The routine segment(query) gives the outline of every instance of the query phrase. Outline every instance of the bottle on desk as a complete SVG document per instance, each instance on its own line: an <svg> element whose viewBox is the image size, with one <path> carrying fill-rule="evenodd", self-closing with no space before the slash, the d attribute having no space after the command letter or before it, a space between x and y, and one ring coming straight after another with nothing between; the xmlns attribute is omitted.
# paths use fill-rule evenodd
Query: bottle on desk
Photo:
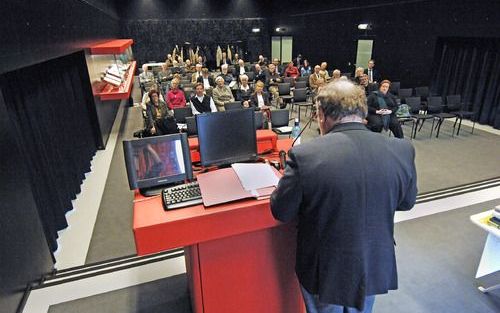
<svg viewBox="0 0 500 313"><path fill-rule="evenodd" d="M295 142L295 146L296 145L300 144L300 137L299 139L300 129L299 120L300 119L296 118L295 119L294 125L292 129L291 136Z"/></svg>

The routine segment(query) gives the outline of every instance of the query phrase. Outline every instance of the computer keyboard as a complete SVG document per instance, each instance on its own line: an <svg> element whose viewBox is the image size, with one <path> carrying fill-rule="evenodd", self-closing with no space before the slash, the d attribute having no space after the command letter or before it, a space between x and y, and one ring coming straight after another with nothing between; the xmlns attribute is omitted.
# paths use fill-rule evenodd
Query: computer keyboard
<svg viewBox="0 0 500 313"><path fill-rule="evenodd" d="M203 203L199 186L198 182L192 182L163 189L162 194L163 205L165 210L170 210L198 204Z"/></svg>

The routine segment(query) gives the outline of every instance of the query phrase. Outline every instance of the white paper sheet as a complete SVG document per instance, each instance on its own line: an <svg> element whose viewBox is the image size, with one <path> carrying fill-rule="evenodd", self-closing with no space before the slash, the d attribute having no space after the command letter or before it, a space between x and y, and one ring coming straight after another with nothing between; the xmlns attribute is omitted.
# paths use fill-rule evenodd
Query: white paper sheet
<svg viewBox="0 0 500 313"><path fill-rule="evenodd" d="M269 187L273 186L277 186L279 179L269 164L263 163L236 163L231 165L233 169L236 173L244 189L248 191L252 191L257 189Z"/></svg>

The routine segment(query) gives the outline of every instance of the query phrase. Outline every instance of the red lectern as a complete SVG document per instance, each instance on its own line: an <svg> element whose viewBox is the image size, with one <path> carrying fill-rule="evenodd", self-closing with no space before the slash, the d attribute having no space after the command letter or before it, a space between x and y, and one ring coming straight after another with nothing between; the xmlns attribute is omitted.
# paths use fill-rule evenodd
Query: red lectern
<svg viewBox="0 0 500 313"><path fill-rule="evenodd" d="M269 206L269 200L244 200L208 208L200 205L167 212L163 210L160 197L144 198L139 196L134 203L133 227L138 254L142 255L185 246L187 273L194 313L254 313L258 312L281 313L301 313L305 311L297 279L294 271L295 261L296 228L294 224L281 224L272 217Z"/></svg>

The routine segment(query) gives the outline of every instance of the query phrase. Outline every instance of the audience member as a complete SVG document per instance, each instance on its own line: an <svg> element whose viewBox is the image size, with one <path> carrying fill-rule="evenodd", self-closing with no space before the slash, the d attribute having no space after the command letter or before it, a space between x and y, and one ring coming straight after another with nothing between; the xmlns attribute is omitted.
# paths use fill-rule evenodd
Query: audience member
<svg viewBox="0 0 500 313"><path fill-rule="evenodd" d="M317 80L321 77L320 75L321 67L318 65L317 64L314 68L314 73L312 73L309 77L309 87L314 90L315 89L317 89Z"/></svg>
<svg viewBox="0 0 500 313"><path fill-rule="evenodd" d="M147 64L143 64L142 67L143 71L139 76L140 83L144 91L144 84L149 83L154 81L154 74L150 71L148 70L148 66Z"/></svg>
<svg viewBox="0 0 500 313"><path fill-rule="evenodd" d="M375 67L375 62L374 60L370 60L368 63L368 68L364 70L364 73L368 75L369 83L376 83L380 81L380 75L377 69L373 68Z"/></svg>
<svg viewBox="0 0 500 313"><path fill-rule="evenodd" d="M213 77L210 74L207 68L203 68L202 71L202 76L200 76L197 80L198 83L202 83L204 87L205 91L211 91L215 86L215 81ZM210 94L212 92L209 92L209 93Z"/></svg>
<svg viewBox="0 0 500 313"><path fill-rule="evenodd" d="M235 101L232 93L230 88L226 85L225 84L224 78L222 76L218 76L215 80L217 86L213 89L212 94L213 99L216 105L218 111L225 111L225 107L223 106L227 103Z"/></svg>
<svg viewBox="0 0 500 313"><path fill-rule="evenodd" d="M203 67L201 63L197 63L195 66L195 71L192 75L191 77L191 81L192 83L196 83L198 79L198 78L202 76L202 69Z"/></svg>
<svg viewBox="0 0 500 313"><path fill-rule="evenodd" d="M238 63L238 62L240 58L239 59L239 55L240 54L236 53L234 55L233 53L233 58L232 63L234 64Z"/></svg>
<svg viewBox="0 0 500 313"><path fill-rule="evenodd" d="M186 59L184 65L184 72L185 74L189 73L193 73L195 70L195 69L192 64L190 59Z"/></svg>
<svg viewBox="0 0 500 313"><path fill-rule="evenodd" d="M276 102L277 103L281 105L281 100L279 97L279 92L278 83L282 83L282 79L276 71L276 68L274 64L269 64L269 69L266 76L266 85L269 92L273 97L273 98Z"/></svg>
<svg viewBox="0 0 500 313"><path fill-rule="evenodd" d="M292 61L295 67L300 68L301 67L303 63L303 59L301 54L299 53L296 58L295 57Z"/></svg>
<svg viewBox="0 0 500 313"><path fill-rule="evenodd" d="M264 83L266 83L266 79L267 75L266 73L259 64L255 64L255 68L254 66L255 72L255 82L260 81L261 81Z"/></svg>
<svg viewBox="0 0 500 313"><path fill-rule="evenodd" d="M257 65L258 63L261 67L268 64L267 60L263 55L259 55L259 60L258 58Z"/></svg>
<svg viewBox="0 0 500 313"><path fill-rule="evenodd" d="M361 67L357 67L354 74L354 82L358 84L359 86L361 78L361 77L364 73L364 69Z"/></svg>
<svg viewBox="0 0 500 313"><path fill-rule="evenodd" d="M169 110L169 109L164 101L160 99L158 90L153 90L149 92L150 101L147 104L146 115L147 127L146 127L150 134L155 135L163 135L175 132L168 118L173 116L173 111Z"/></svg>
<svg viewBox="0 0 500 313"><path fill-rule="evenodd" d="M197 83L195 86L195 94L190 100L190 104L193 116L198 114L203 113L217 112L217 109L213 99L209 96L205 95L204 91L204 87L202 83Z"/></svg>
<svg viewBox="0 0 500 313"><path fill-rule="evenodd" d="M222 54L221 65L225 64L227 65L231 65L232 63L231 61L227 56L226 52L222 52Z"/></svg>
<svg viewBox="0 0 500 313"><path fill-rule="evenodd" d="M325 78L327 82L328 82L330 78L327 68L328 65L327 62L322 62L321 65L321 70L324 71L325 71Z"/></svg>
<svg viewBox="0 0 500 313"><path fill-rule="evenodd" d="M366 99L362 91L352 82L339 80L328 85L320 93L317 99L318 107L318 122L322 136L289 150L285 171L270 199L273 217L285 223L293 221L297 226L296 273L302 292L306 309L310 313L358 312L371 313L376 294L383 294L398 288L394 236L394 212L410 210L415 204L417 190L414 148L410 142L373 134L368 131L362 122L367 112Z"/></svg>
<svg viewBox="0 0 500 313"><path fill-rule="evenodd" d="M265 122L269 121L270 117L270 111L271 105L270 103L268 94L264 91L264 83L263 83L259 81L255 85L255 90L253 94L251 95L250 100L250 107L253 107L255 111L262 111L264 118Z"/></svg>
<svg viewBox="0 0 500 313"><path fill-rule="evenodd" d="M228 72L228 66L227 64L223 64L221 67L221 72L218 77L222 77L223 79L225 84L228 85L233 81L233 76L229 73Z"/></svg>
<svg viewBox="0 0 500 313"><path fill-rule="evenodd" d="M332 79L332 81L337 80L341 78L341 71L337 69L335 69L332 73L331 81Z"/></svg>
<svg viewBox="0 0 500 313"><path fill-rule="evenodd" d="M368 98L368 115L367 120L368 122L367 127L375 132L381 132L383 128L384 130L390 129L396 138L404 138L402 129L396 114L398 107L395 97L390 93L388 92L390 85L390 81L384 80L380 83L379 91L374 91Z"/></svg>
<svg viewBox="0 0 500 313"><path fill-rule="evenodd" d="M147 105L150 101L151 98L150 97L149 92L153 91L158 91L159 95L159 99L164 102L164 98L159 89L159 86L156 84L152 84L147 93L146 91L143 95L141 103L141 107L144 111L147 109Z"/></svg>
<svg viewBox="0 0 500 313"><path fill-rule="evenodd" d="M247 71L248 73L248 68L244 65L244 61L241 59L240 58L237 62L239 63L234 67L233 75L234 77L238 77L238 82L239 80L240 75L244 75Z"/></svg>
<svg viewBox="0 0 500 313"><path fill-rule="evenodd" d="M294 64L293 62L289 62L287 67L285 71L285 77L289 77L296 78L301 75L298 69Z"/></svg>
<svg viewBox="0 0 500 313"><path fill-rule="evenodd" d="M161 68L163 69L159 72L158 73L158 81L161 82L165 82L172 79L173 77L172 73L167 64L168 63L164 63Z"/></svg>
<svg viewBox="0 0 500 313"><path fill-rule="evenodd" d="M302 66L300 68L300 75L303 76L309 76L312 72L311 66L309 64L308 60L304 58Z"/></svg>
<svg viewBox="0 0 500 313"><path fill-rule="evenodd" d="M245 74L244 74L239 77L240 81L240 83L237 91L236 98L237 101L241 101L243 106L245 107L249 107L250 103L250 96L252 95L253 91L251 87L248 83L249 77Z"/></svg>
<svg viewBox="0 0 500 313"><path fill-rule="evenodd" d="M179 89L179 85L180 81L176 78L172 80L171 84L171 88L169 92L167 94L167 104L170 110L171 109L179 108L187 106L186 105L186 98L184 92Z"/></svg>
<svg viewBox="0 0 500 313"><path fill-rule="evenodd" d="M167 54L167 57L164 63L170 68L171 67L175 64L173 64L173 59L171 54Z"/></svg>
<svg viewBox="0 0 500 313"><path fill-rule="evenodd" d="M272 64L274 64L276 68L276 72L281 76L284 72L284 68L283 67L280 63L279 59L278 58L274 58L272 61Z"/></svg>

